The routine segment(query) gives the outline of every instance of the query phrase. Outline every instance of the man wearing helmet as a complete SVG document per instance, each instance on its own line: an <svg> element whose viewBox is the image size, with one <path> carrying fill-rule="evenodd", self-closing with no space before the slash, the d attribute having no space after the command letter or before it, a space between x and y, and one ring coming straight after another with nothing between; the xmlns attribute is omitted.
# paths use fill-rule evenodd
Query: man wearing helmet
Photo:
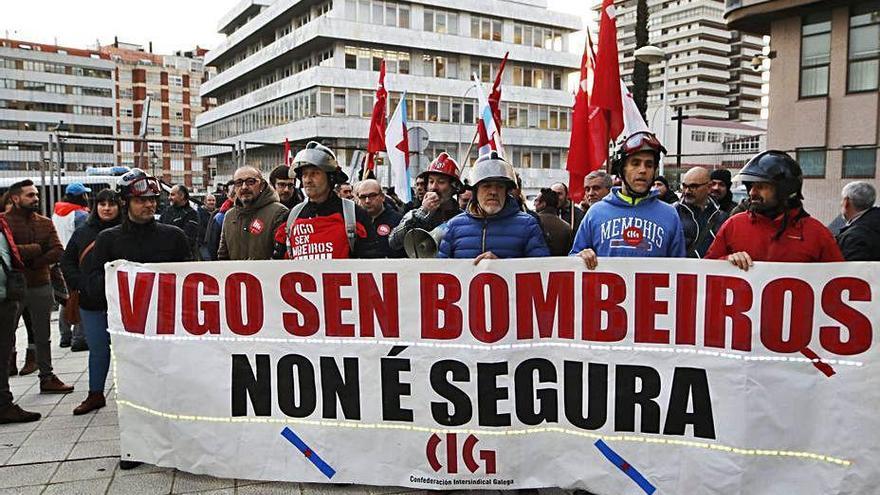
<svg viewBox="0 0 880 495"><path fill-rule="evenodd" d="M800 166L792 157L782 151L768 150L753 157L740 172L736 179L744 184L749 194L749 211L733 215L721 228L704 258L711 259L725 259L743 270L748 270L755 261L798 262L836 262L844 259L832 234L822 223L812 217L803 209L801 192L803 179Z"/></svg>
<svg viewBox="0 0 880 495"><path fill-rule="evenodd" d="M228 211L224 217L218 253L218 260L263 260L272 259L275 245L274 235L277 229L284 225L288 210L280 201L275 191L266 181L259 170L250 166L244 166L236 170L233 176L233 186L236 192L236 205Z"/></svg>
<svg viewBox="0 0 880 495"><path fill-rule="evenodd" d="M631 135L620 144L612 159L612 172L621 178L623 185L615 188L599 202L591 206L578 229L570 255L577 255L584 260L588 268L593 269L597 266L599 256L628 257L685 257L685 244L681 222L674 208L660 200L656 191L652 191L661 154L667 151L651 132L641 131Z"/></svg>
<svg viewBox="0 0 880 495"><path fill-rule="evenodd" d="M334 153L327 147L312 141L294 157L292 170L301 183L306 199L291 209L286 222L275 231L275 247L274 258L279 259L319 259L372 258L378 257L376 237L369 214L351 200L340 198L334 191L334 186L348 182L348 178L339 165Z"/></svg>
<svg viewBox="0 0 880 495"><path fill-rule="evenodd" d="M155 216L160 189L158 179L147 175L142 169L135 168L118 178L117 190L123 202L122 223L101 231L95 240L93 252L94 260L85 276L84 284L81 289L87 298L100 307L106 307L104 265L109 262L121 259L142 263L182 262L192 260L192 252L186 234L177 226L161 223L155 220ZM132 469L142 463L121 458L119 465L121 469Z"/></svg>
<svg viewBox="0 0 880 495"><path fill-rule="evenodd" d="M417 176L416 181L423 180L427 189L419 207L408 211L389 237L389 244L392 249L397 250L403 249L404 239L407 233L416 228L423 229L429 232L462 212L455 197L465 189L459 178L458 164L446 152L439 154L426 170Z"/></svg>
<svg viewBox="0 0 880 495"><path fill-rule="evenodd" d="M438 258L474 258L474 265L485 259L532 257L550 256L540 224L534 217L521 211L520 206L516 199L510 194L517 186L512 166L494 151L480 157L472 169L471 180L474 197L467 206L465 213L447 221L447 230L441 242L438 254Z"/></svg>

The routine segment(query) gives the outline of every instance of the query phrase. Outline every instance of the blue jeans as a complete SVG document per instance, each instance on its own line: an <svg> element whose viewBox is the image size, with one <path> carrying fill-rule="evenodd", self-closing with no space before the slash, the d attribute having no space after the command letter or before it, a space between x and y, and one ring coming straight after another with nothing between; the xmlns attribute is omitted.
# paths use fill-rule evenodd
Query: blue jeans
<svg viewBox="0 0 880 495"><path fill-rule="evenodd" d="M103 393L110 363L110 336L107 330L108 326L106 311L94 311L80 308L81 323L89 349L89 391Z"/></svg>

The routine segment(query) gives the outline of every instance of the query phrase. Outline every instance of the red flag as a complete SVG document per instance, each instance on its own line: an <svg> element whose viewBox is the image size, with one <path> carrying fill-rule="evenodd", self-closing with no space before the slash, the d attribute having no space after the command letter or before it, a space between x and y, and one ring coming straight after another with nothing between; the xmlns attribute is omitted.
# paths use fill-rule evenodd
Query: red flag
<svg viewBox="0 0 880 495"><path fill-rule="evenodd" d="M616 28L615 11L613 0L603 0L600 24L598 51L596 62L596 68L591 95L590 103L603 111L608 131L608 140L615 140L624 129L623 110L620 91L620 78Z"/></svg>
<svg viewBox="0 0 880 495"><path fill-rule="evenodd" d="M501 93L502 89L501 85L503 72L510 52L506 52L499 66L493 86L492 90L487 99L496 128L499 135L501 131L501 120L500 109ZM488 134L485 125L480 118L477 120L478 134L478 149L480 154L486 153L487 150L496 149L494 141ZM474 82L479 84L479 80Z"/></svg>
<svg viewBox="0 0 880 495"><path fill-rule="evenodd" d="M289 167L291 166L292 157L291 153L291 149L288 138L285 138L284 145L284 155L285 165Z"/></svg>
<svg viewBox="0 0 880 495"><path fill-rule="evenodd" d="M374 159L376 154L381 151L386 151L385 141L386 119L386 107L387 91L384 83L386 71L385 60L381 60L379 83L376 95L376 99L372 113L367 151L368 152L367 163L367 170L374 170Z"/></svg>
<svg viewBox="0 0 880 495"><path fill-rule="evenodd" d="M569 152L566 167L569 173L569 192L572 202L580 202L584 193L584 178L592 169L590 148L589 117L590 112L589 97L587 90L588 76L590 69L590 58L586 44L582 59L579 85L577 91L573 108ZM586 37L589 41L589 31Z"/></svg>

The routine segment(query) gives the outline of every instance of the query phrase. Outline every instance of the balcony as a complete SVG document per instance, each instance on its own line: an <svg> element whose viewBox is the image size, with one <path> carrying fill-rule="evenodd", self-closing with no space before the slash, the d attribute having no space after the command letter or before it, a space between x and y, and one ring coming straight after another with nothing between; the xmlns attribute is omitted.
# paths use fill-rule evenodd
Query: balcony
<svg viewBox="0 0 880 495"><path fill-rule="evenodd" d="M803 8L812 4L819 4L820 0L726 0L724 17L729 28L760 35L770 35L770 23L775 19L799 15ZM855 0L848 2L834 2L837 3L855 3Z"/></svg>

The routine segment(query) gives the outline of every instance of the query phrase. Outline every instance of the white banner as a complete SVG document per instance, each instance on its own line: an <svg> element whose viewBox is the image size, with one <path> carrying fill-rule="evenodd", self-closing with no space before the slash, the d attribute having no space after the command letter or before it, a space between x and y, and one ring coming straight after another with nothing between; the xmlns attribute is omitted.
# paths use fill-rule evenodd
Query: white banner
<svg viewBox="0 0 880 495"><path fill-rule="evenodd" d="M437 260L182 263L145 265L123 262L108 264L106 277L123 457L215 477L402 486L430 489L580 487L600 495L641 494L874 493L880 483L878 449L880 387L874 326L880 319L875 294L880 284L877 264L849 263L815 265L758 263L747 273L719 261L602 259L596 271L587 271L577 257L482 262Z"/></svg>

